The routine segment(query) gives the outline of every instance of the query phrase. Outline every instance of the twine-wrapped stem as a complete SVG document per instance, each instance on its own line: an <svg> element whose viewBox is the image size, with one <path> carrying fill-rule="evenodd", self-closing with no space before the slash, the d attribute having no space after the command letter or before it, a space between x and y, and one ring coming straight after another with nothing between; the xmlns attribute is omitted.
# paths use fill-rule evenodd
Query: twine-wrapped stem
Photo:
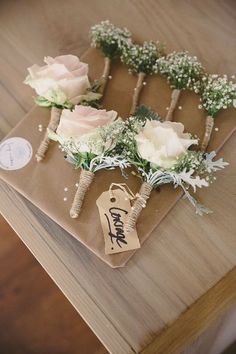
<svg viewBox="0 0 236 354"><path fill-rule="evenodd" d="M90 186L92 182L94 177L94 173L93 172L82 169L81 171L79 183L77 190L75 194L70 213L71 218L76 218L79 216L83 202L85 195Z"/></svg>
<svg viewBox="0 0 236 354"><path fill-rule="evenodd" d="M143 182L137 197L126 220L125 227L125 232L129 233L130 232L134 229L139 216L142 210L146 205L146 202L149 198L151 192L153 188L149 183L145 182Z"/></svg>
<svg viewBox="0 0 236 354"><path fill-rule="evenodd" d="M203 151L203 152L207 149L211 136L214 125L214 118L211 116L207 116L206 118L205 131L201 147L201 151Z"/></svg>
<svg viewBox="0 0 236 354"><path fill-rule="evenodd" d="M39 162L43 160L45 156L49 146L50 140L48 136L48 131L46 130L43 140L42 140L35 156L37 161ZM58 108L54 107L52 107L51 110L51 115L49 123L47 128L52 131L55 132L58 126L60 120L61 112L62 110Z"/></svg>
<svg viewBox="0 0 236 354"><path fill-rule="evenodd" d="M101 84L99 91L102 95L104 93L107 83L111 68L111 59L107 57L105 57L104 60L104 67L102 75L100 80Z"/></svg>
<svg viewBox="0 0 236 354"><path fill-rule="evenodd" d="M176 107L177 106L181 91L182 90L177 89L175 89L172 91L171 98L170 107L169 107L165 120L168 121L172 121L173 117L173 114Z"/></svg>
<svg viewBox="0 0 236 354"><path fill-rule="evenodd" d="M134 89L134 93L132 99L132 106L130 111L130 115L133 115L135 112L139 102L140 93L141 93L143 87L143 83L146 76L146 74L142 72L141 71L138 75L137 84L136 82L136 87Z"/></svg>

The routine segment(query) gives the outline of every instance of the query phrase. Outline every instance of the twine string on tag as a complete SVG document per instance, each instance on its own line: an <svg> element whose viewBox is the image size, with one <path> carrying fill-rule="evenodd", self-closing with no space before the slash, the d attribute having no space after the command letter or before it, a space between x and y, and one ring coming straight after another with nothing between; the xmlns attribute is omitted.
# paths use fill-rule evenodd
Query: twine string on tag
<svg viewBox="0 0 236 354"><path fill-rule="evenodd" d="M136 222L143 208L147 207L146 206L147 199L148 199L152 190L152 186L148 183L144 182L143 183L138 193L134 194L130 188L124 183L112 183L109 188L109 192L110 198L111 201L115 197L113 193L113 187L117 187L123 191L126 196L133 204L131 211L127 217L125 228L125 230L127 233L132 231L135 228Z"/></svg>
<svg viewBox="0 0 236 354"><path fill-rule="evenodd" d="M113 191L113 187L117 187L123 191L128 199L132 201L133 200L135 199L135 195L134 194L131 190L127 185L128 184L122 183L111 183L110 188L109 186L109 191L110 199L116 198L115 197Z"/></svg>
<svg viewBox="0 0 236 354"><path fill-rule="evenodd" d="M146 196L142 194L138 193L134 194L130 188L126 183L111 183L110 187L109 188L110 199L115 198L113 192L113 187L117 187L122 190L130 201L134 201L134 200L138 199L142 205L142 208L146 207Z"/></svg>

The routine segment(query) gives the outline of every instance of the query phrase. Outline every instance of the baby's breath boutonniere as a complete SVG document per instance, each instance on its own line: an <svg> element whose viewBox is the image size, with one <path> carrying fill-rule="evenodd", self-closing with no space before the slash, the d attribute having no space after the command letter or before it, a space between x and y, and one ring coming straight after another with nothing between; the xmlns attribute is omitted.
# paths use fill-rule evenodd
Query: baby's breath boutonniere
<svg viewBox="0 0 236 354"><path fill-rule="evenodd" d="M200 109L204 108L207 113L205 131L201 147L201 151L205 151L209 143L212 133L214 125L214 119L218 113L222 109L226 109L234 104L234 101L236 97L236 84L231 81L228 81L227 75L221 76L214 74L209 74L202 77L201 81L196 83L194 87L196 93L200 93L201 97L200 100L201 104L199 106Z"/></svg>
<svg viewBox="0 0 236 354"><path fill-rule="evenodd" d="M195 82L199 81L203 73L203 69L202 65L198 61L196 56L190 56L186 50L182 52L174 52L169 54L165 57L163 57L157 60L155 66L155 72L165 76L170 84L171 88L173 89L171 97L170 108L169 106L168 112L165 119L168 121L172 121L174 111L178 103L181 91L187 89L193 89Z"/></svg>
<svg viewBox="0 0 236 354"><path fill-rule="evenodd" d="M91 46L97 48L101 49L104 56L104 67L103 72L101 77L98 81L98 85L101 86L99 90L102 95L104 91L109 77L111 67L111 63L113 59L120 56L123 46L131 41L131 33L125 28L120 28L115 26L108 20L102 22L91 27L90 33L91 41Z"/></svg>
<svg viewBox="0 0 236 354"><path fill-rule="evenodd" d="M171 184L175 187L181 187L185 195L194 207L199 215L211 212L209 210L197 202L195 198L187 191L191 186L195 193L196 188L207 187L213 180L212 173L225 167L228 164L221 159L214 161L215 153L206 154L199 152L189 150L189 146L198 144L198 139L193 139L190 134L184 132L184 127L182 123L170 122L162 122L154 112L149 111L146 117L142 114L143 108L141 108L141 117L138 109L134 116L127 120L124 133L122 153L127 160L135 167L142 181L141 187L137 195L126 223L126 231L129 232L134 229L137 220L149 197L152 190L157 188L164 184Z"/></svg>
<svg viewBox="0 0 236 354"><path fill-rule="evenodd" d="M113 169L117 166L122 170L130 165L125 158L116 153L115 149L117 142L123 131L124 127L123 121L119 118L117 119L117 112L111 111L100 110L90 107L80 106L76 106L73 112L66 110L62 112L61 120L56 133L48 131L51 139L58 141L67 161L71 163L76 169L80 168L81 172L78 186L70 212L71 218L77 218L81 210L82 204L87 191L94 178L96 172L102 169Z"/></svg>
<svg viewBox="0 0 236 354"><path fill-rule="evenodd" d="M148 41L150 42L145 42L141 45L131 43L123 46L121 60L127 66L130 73L137 74L137 81L132 100L132 106L130 111L130 115L134 114L139 102L139 97L142 90L144 84L147 84L143 81L147 75L152 75L154 72L154 66L157 59L161 57L164 53L162 45L158 42Z"/></svg>
<svg viewBox="0 0 236 354"><path fill-rule="evenodd" d="M28 68L29 73L24 82L33 88L38 95L35 99L36 104L43 107L51 107L51 115L48 127L50 131L56 131L59 123L62 109L66 108L72 110L75 104L82 103L88 104L97 100L102 96L100 94L92 92L90 83L88 77L88 64L81 62L78 57L71 55L64 55L53 58L51 57L44 57L45 66L34 65ZM36 158L38 162L44 158L48 148L50 141L47 130L36 154Z"/></svg>

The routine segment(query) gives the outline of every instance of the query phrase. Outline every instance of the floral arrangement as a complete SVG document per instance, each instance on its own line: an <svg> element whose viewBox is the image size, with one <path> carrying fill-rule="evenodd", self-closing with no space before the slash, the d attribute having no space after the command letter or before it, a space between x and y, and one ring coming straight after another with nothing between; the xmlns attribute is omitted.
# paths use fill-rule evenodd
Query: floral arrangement
<svg viewBox="0 0 236 354"><path fill-rule="evenodd" d="M91 27L90 36L92 41L90 46L101 49L104 55L104 67L103 72L101 77L98 81L98 85L100 86L100 92L103 93L105 89L109 76L111 68L111 62L114 58L119 57L122 51L123 46L131 41L131 33L125 28L120 28L115 26L108 21L110 20L102 21L102 22Z"/></svg>
<svg viewBox="0 0 236 354"><path fill-rule="evenodd" d="M171 121L180 96L181 90L188 89L193 89L196 82L198 82L203 75L204 71L202 65L198 61L196 56L190 56L186 50L182 52L175 52L171 53L164 57L157 59L154 70L155 72L165 76L170 84L171 88L173 89L171 97L171 101L166 118L167 121Z"/></svg>
<svg viewBox="0 0 236 354"><path fill-rule="evenodd" d="M78 57L71 55L64 55L53 58L51 57L45 57L43 61L47 64L43 66L34 65L28 68L29 75L25 79L24 83L31 86L36 92L38 96L35 99L35 103L43 107L51 107L51 117L47 128L55 132L60 120L61 111L65 108L73 110L74 104L92 102L100 98L100 94L95 93L91 91L91 86L88 77L88 64L81 62ZM40 161L44 158L48 148L50 140L47 131L36 153L36 161Z"/></svg>
<svg viewBox="0 0 236 354"><path fill-rule="evenodd" d="M201 97L200 99L201 103L199 106L200 109L204 108L207 113L206 121L205 132L201 147L201 151L205 151L209 143L214 125L214 119L218 113L222 109L226 109L234 104L234 101L236 97L236 84L231 81L229 81L227 75L221 76L215 74L203 75L201 82L197 82L194 86L195 93L200 93Z"/></svg>
<svg viewBox="0 0 236 354"><path fill-rule="evenodd" d="M150 75L154 73L154 69L157 59L163 56L163 46L158 42L148 41L150 42L145 42L141 45L131 43L124 45L122 51L121 60L128 68L130 73L133 73L138 75L136 86L134 89L134 92L132 102L132 106L130 112L130 116L134 113L137 107L139 101L139 97L142 90L143 84L145 84L144 80L146 75Z"/></svg>
<svg viewBox="0 0 236 354"><path fill-rule="evenodd" d="M137 220L150 195L151 190L159 187L164 184L171 184L175 187L181 187L185 195L194 206L197 214L209 213L209 210L197 202L193 196L189 193L188 189L192 187L195 193L196 188L207 187L213 180L212 173L225 167L228 164L221 159L214 161L215 153L205 154L201 152L189 150L190 146L198 144L198 140L193 138L189 133L184 133L184 127L182 123L170 122L168 121L162 122L157 114L149 110L145 107L140 107L135 114L126 121L123 136L118 145L122 154L127 161L136 168L139 175L142 180L142 184L134 202L131 213L128 215L126 227L126 231L129 232L134 229Z"/></svg>
<svg viewBox="0 0 236 354"><path fill-rule="evenodd" d="M91 83L88 77L88 64L81 62L76 56L68 55L44 58L45 66L34 65L28 69L29 74L25 80L37 93L35 101L38 105L51 108L51 116L47 130L36 154L37 161L41 161L47 152L50 140L54 140L58 142L67 162L71 163L75 169L80 169L79 182L70 211L70 216L75 219L79 216L84 199L97 171L119 167L122 173L128 167L133 166L142 182L139 192L134 196L130 193L133 205L126 221L126 232L130 232L134 229L139 216L146 204L152 191L164 184L170 184L175 188L179 187L195 209L197 214L201 215L211 211L198 202L189 191L192 187L193 193L198 188L206 187L215 180L214 173L229 164L221 159L215 160L215 152L205 153L214 125L214 118L221 109L225 109L235 103L236 95L236 85L225 76L204 74L204 68L195 56L190 56L188 52L174 52L165 56L162 44L152 41L144 42L142 46L131 42L131 33L125 28L116 27L108 21L103 21L90 29L91 45L101 50L104 56L104 68L101 78ZM127 67L130 73L137 75L137 81L132 100L132 105L129 118L125 121L118 117L117 112L98 109L98 103L105 89L110 73L112 60L118 56ZM201 106L207 113L205 133L200 152L190 148L198 145L199 140L184 131L183 123L172 122L172 117L182 90L189 89L200 95ZM146 76L158 73L165 76L173 90L170 105L165 121L155 112L144 106L137 107Z"/></svg>
<svg viewBox="0 0 236 354"><path fill-rule="evenodd" d="M67 161L73 164L75 168L80 168L81 172L78 187L70 212L71 218L77 218L80 212L85 195L94 178L96 172L102 169L113 169L118 166L122 170L130 165L125 158L116 153L116 144L124 129L124 123L119 117L117 120L117 112L101 110L89 107L77 105L73 112L66 110L62 110L61 120L56 132L50 131L49 135L51 139L58 141L65 156Z"/></svg>

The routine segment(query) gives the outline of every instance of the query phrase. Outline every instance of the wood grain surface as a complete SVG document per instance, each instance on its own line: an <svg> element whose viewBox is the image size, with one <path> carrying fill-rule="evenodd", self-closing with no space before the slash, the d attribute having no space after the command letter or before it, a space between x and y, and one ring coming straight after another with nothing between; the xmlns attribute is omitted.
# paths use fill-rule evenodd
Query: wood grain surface
<svg viewBox="0 0 236 354"><path fill-rule="evenodd" d="M130 262L127 268L115 270L110 269L41 212L5 184L1 182L0 207L3 214L35 256L111 353L117 354L137 352L156 353L170 353L178 351L197 336L214 316L230 302L234 300L235 287L229 272L236 266L235 213L236 202L235 191L235 149L236 135L234 134L219 154L232 164L219 174L216 183L210 188L199 194L199 198L214 209L214 214L201 218L197 217L184 199L179 202L145 243L142 249ZM27 67L35 62L40 64L43 56L70 53L80 55L89 46L88 33L89 27L100 20L108 18L117 25L125 25L140 39L158 39L166 44L168 51L186 49L198 56L209 72L235 74L236 6L234 0L182 1L103 0L35 1L20 0L16 1L0 1L0 43L1 47L0 70L1 81L0 92L0 129L1 137L5 136L17 123L32 105L32 91L22 84ZM191 315L185 319L193 323L193 328L186 327L184 340L175 337L170 329L181 321L180 316L184 312ZM200 298L205 310L206 321L199 327L199 307L195 306ZM220 290L214 307L209 307L212 297L206 294L218 294L215 283L219 283ZM163 338L166 343L175 342L163 351ZM229 281L223 282L228 273Z"/></svg>
<svg viewBox="0 0 236 354"><path fill-rule="evenodd" d="M106 350L86 324L67 300L58 288L52 281L35 258L27 249L15 233L6 222L2 216L0 216L0 265L1 269L0 276L0 354L79 354L107 354Z"/></svg>

